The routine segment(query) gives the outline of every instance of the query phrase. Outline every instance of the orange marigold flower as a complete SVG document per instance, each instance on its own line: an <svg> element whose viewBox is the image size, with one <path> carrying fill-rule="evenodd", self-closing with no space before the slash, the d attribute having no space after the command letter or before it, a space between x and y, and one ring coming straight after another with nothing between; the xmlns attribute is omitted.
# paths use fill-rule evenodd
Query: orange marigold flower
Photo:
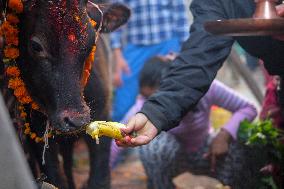
<svg viewBox="0 0 284 189"><path fill-rule="evenodd" d="M1 31L3 34L10 33L11 30L12 32L15 28L7 21L4 21L0 27L1 27Z"/></svg>
<svg viewBox="0 0 284 189"><path fill-rule="evenodd" d="M30 134L31 131L30 128L26 128L24 131L24 134L27 134L25 135Z"/></svg>
<svg viewBox="0 0 284 189"><path fill-rule="evenodd" d="M91 73L87 70L84 70L81 80L81 84L84 88L85 87L88 81L90 74Z"/></svg>
<svg viewBox="0 0 284 189"><path fill-rule="evenodd" d="M44 140L40 137L36 137L35 140L36 143L38 143Z"/></svg>
<svg viewBox="0 0 284 189"><path fill-rule="evenodd" d="M35 139L37 135L35 134L37 133L31 133L30 137L31 139Z"/></svg>
<svg viewBox="0 0 284 189"><path fill-rule="evenodd" d="M29 123L25 123L24 126L28 128L29 126L30 128L30 124Z"/></svg>
<svg viewBox="0 0 284 189"><path fill-rule="evenodd" d="M16 24L15 25L19 23L19 20L17 16L13 14L7 14L6 18L8 19L6 20L12 24Z"/></svg>
<svg viewBox="0 0 284 189"><path fill-rule="evenodd" d="M20 103L25 104L31 103L32 101L31 97L26 94L25 96L20 96L18 99Z"/></svg>
<svg viewBox="0 0 284 189"><path fill-rule="evenodd" d="M24 82L18 77L10 79L8 84L8 88L15 89L19 87L24 85Z"/></svg>
<svg viewBox="0 0 284 189"><path fill-rule="evenodd" d="M40 110L39 109L38 103L37 105L34 101L31 105L32 109L36 110Z"/></svg>
<svg viewBox="0 0 284 189"><path fill-rule="evenodd" d="M93 61L94 61L96 49L96 45L95 47L94 45L88 57L85 62L85 65L87 65L91 66ZM90 69L89 67L88 69Z"/></svg>
<svg viewBox="0 0 284 189"><path fill-rule="evenodd" d="M9 35L7 37L6 35L5 41L7 45L13 45L18 46L19 42L19 40L17 36Z"/></svg>
<svg viewBox="0 0 284 189"><path fill-rule="evenodd" d="M25 118L27 117L27 113L25 112L21 112L20 117L24 119Z"/></svg>
<svg viewBox="0 0 284 189"><path fill-rule="evenodd" d="M87 84L89 76L90 76L90 72L92 65L92 64L94 61L96 49L96 45L95 47L94 45L89 55L85 61L84 69L82 74L81 85L84 86Z"/></svg>
<svg viewBox="0 0 284 189"><path fill-rule="evenodd" d="M4 50L4 54L6 58L15 59L19 56L19 50L17 48L11 47L6 47Z"/></svg>
<svg viewBox="0 0 284 189"><path fill-rule="evenodd" d="M24 86L20 86L14 89L14 94L17 98L26 96L27 94L26 88Z"/></svg>
<svg viewBox="0 0 284 189"><path fill-rule="evenodd" d="M6 70L6 72L7 76L12 77L19 77L20 73L20 71L17 66L9 66Z"/></svg>
<svg viewBox="0 0 284 189"><path fill-rule="evenodd" d="M23 11L23 4L21 0L9 0L8 7L17 12L18 13L22 13Z"/></svg>

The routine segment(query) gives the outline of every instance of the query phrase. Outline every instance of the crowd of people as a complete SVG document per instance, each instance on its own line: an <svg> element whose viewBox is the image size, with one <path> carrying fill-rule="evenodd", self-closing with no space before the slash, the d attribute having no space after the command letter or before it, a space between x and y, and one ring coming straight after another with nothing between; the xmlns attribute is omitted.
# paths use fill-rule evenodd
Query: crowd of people
<svg viewBox="0 0 284 189"><path fill-rule="evenodd" d="M247 182L259 176L249 174L253 166L250 162L243 161L247 153L238 142L238 132L241 122L245 121L252 122L257 119L264 120L272 117L274 126L279 129L283 129L284 101L284 83L282 79L284 75L284 36L221 36L213 35L203 28L206 21L245 18L251 18L256 8L255 3L262 0L192 0L190 7L193 21L188 15L188 5L185 0L99 0L95 2L122 3L131 9L131 16L127 24L109 34L109 43L111 50L113 68L113 91L112 106L110 114L112 121L124 123L126 127L121 129L126 136L123 140L112 140L110 156L110 165L112 169L119 163L119 159L128 149L136 149L138 153L147 176L147 189L174 189L173 178L182 172L189 171L193 173L209 175L218 179L224 184L236 189L255 188ZM232 47L236 42L242 49L247 61L248 70L252 72L260 67L266 80L265 86L266 92L262 104L261 111L243 95L216 79L216 75L229 55ZM230 112L231 116L225 124L218 126L218 130L212 128L210 117L214 106ZM273 0L277 3L276 9L279 16L284 17L284 5L282 1ZM135 137L131 137L133 133L137 133Z"/></svg>
<svg viewBox="0 0 284 189"><path fill-rule="evenodd" d="M251 17L255 10L255 2L243 0L214 0L210 1L202 0L193 0L190 9L194 18L193 23L190 27L185 5L183 0L165 1L154 0L150 1L138 0L112 0L112 2L118 2L126 4L132 11L131 20L118 31L110 34L110 43L114 57L114 93L112 115L113 120L125 123L127 127L122 131L128 134L135 132L139 135L134 138L126 137L124 141L113 142L112 147L111 166L114 166L117 158L126 147L139 147L139 153L148 178L148 188L169 189L174 188L172 178L182 171L188 170L195 172L214 175L222 181L226 182L222 175L232 173L237 174L234 164L241 163L233 156L238 156L237 133L240 123L245 120L252 121L256 118L258 113L254 105L241 95L215 79L217 72L229 55L232 46L236 41L244 50L249 70L253 71L259 64L260 60L263 61L265 73L267 80L267 89L260 118L265 119L269 116L273 118L276 127L282 128L282 110L283 106L282 77L284 72L282 63L284 59L283 53L284 45L283 36L241 37L216 36L205 31L203 25L206 21L215 20ZM218 133L211 132L209 117L211 109L214 105L228 110L232 115L228 122L222 126ZM284 17L284 7L279 0L276 13Z"/></svg>

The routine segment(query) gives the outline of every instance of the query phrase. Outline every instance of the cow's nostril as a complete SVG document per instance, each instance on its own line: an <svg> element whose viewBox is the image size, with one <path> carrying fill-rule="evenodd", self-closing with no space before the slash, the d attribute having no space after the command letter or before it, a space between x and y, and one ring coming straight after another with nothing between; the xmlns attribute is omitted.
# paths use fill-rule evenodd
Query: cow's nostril
<svg viewBox="0 0 284 189"><path fill-rule="evenodd" d="M70 123L70 119L67 117L66 117L63 119L66 124Z"/></svg>
<svg viewBox="0 0 284 189"><path fill-rule="evenodd" d="M60 113L56 115L58 115L57 120L59 124L58 129L64 129L67 131L65 132L77 131L81 130L84 126L85 125L90 122L90 117L88 113L84 113L72 111L69 111L65 110L67 111L63 111ZM66 130L67 128L68 130L68 131Z"/></svg>
<svg viewBox="0 0 284 189"><path fill-rule="evenodd" d="M74 128L78 127L78 126L74 124L76 123L73 123L71 119L68 117L64 117L63 122L64 120L64 122L67 127Z"/></svg>

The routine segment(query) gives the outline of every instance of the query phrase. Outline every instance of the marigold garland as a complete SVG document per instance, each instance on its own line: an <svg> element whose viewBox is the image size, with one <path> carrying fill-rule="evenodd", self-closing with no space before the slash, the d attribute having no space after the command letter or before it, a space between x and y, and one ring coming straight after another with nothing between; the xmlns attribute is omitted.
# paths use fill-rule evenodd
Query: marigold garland
<svg viewBox="0 0 284 189"><path fill-rule="evenodd" d="M19 18L13 14L7 14L6 18L8 22L14 25L18 24L19 22Z"/></svg>
<svg viewBox="0 0 284 189"><path fill-rule="evenodd" d="M8 7L13 10L17 13L22 13L23 11L23 6L24 8L22 1L20 0L9 0L8 3Z"/></svg>
<svg viewBox="0 0 284 189"><path fill-rule="evenodd" d="M16 64L15 65L15 61L19 56L19 50L17 46L19 42L18 37L19 32L17 26L19 19L16 14L23 12L23 5L21 0L9 0L8 6L10 13L6 14L3 22L0 27L0 34L5 40L4 56L3 61L6 65L5 75L9 77L8 88L13 89L15 97L16 97L20 104L18 108L20 117L24 120L24 134L29 135L31 139L33 139L37 142L45 141L43 137L37 137L36 133L31 132L30 125L27 121L27 114L25 111L24 105L30 104L33 109L38 110L39 108L37 104L33 102L30 96L27 91L24 83L20 76L20 71ZM51 133L47 136L51 137Z"/></svg>
<svg viewBox="0 0 284 189"><path fill-rule="evenodd" d="M4 56L9 59L16 59L19 55L19 51L18 49L14 47L8 47L10 46L6 47L5 46L4 52Z"/></svg>
<svg viewBox="0 0 284 189"><path fill-rule="evenodd" d="M94 45L91 51L91 52L88 57L85 61L85 63L82 76L81 83L82 86L85 87L88 81L90 74L90 70L91 72L92 65L94 61L96 49L96 45L95 47Z"/></svg>
<svg viewBox="0 0 284 189"><path fill-rule="evenodd" d="M6 65L6 69L5 74L10 78L8 82L8 88L13 89L15 96L20 103L18 109L20 112L20 116L24 121L24 133L36 142L44 142L44 137L38 137L36 133L32 132L30 127L30 123L27 122L27 115L24 105L30 104L32 109L39 110L39 106L34 102L30 96L27 91L24 83L20 76L20 71L16 64L15 65L16 60L19 56L19 51L18 47L19 41L18 36L19 32L17 26L19 19L16 14L23 13L23 4L21 0L8 0L8 7L11 12L4 15L4 20L0 26L0 37L2 36L5 40L4 56L3 61ZM81 83L84 88L89 78L91 68L94 61L94 57L96 50L96 46L94 46L85 62L85 63L82 75ZM90 23L94 28L97 23L93 20L90 19ZM52 137L52 134L49 132L47 136L48 138Z"/></svg>
<svg viewBox="0 0 284 189"><path fill-rule="evenodd" d="M17 66L9 66L6 70L6 75L10 77L15 77L16 78L20 76L20 71Z"/></svg>

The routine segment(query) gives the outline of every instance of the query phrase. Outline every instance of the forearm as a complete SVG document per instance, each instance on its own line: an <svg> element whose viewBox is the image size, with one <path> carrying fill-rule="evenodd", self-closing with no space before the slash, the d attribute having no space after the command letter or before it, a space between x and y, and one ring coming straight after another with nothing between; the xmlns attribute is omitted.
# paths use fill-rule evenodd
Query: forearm
<svg viewBox="0 0 284 189"><path fill-rule="evenodd" d="M182 118L190 109L194 107L201 97L205 94L209 87L211 83L215 77L218 70L222 64L225 58L227 53L229 54L230 48L224 50L225 51L221 59L218 59L221 57L213 57L209 56L201 62L201 60L195 61L195 57L191 56L187 59L187 55L186 51L183 51L182 55L176 60L171 69L163 79L159 91L149 98L142 109L141 112L145 114L152 123L157 127L159 131L164 130L168 130L172 128L177 125ZM193 49L190 49L192 54Z"/></svg>
<svg viewBox="0 0 284 189"><path fill-rule="evenodd" d="M252 104L240 95L238 94L232 89L217 80L215 80L211 86L207 95L206 94L207 100L207 102L211 105L215 105L224 109L227 110L232 113L232 117L230 119L223 127L226 131L228 131L233 138L236 139L237 132L240 124L243 120L253 121L257 114L257 111L254 105Z"/></svg>
<svg viewBox="0 0 284 189"><path fill-rule="evenodd" d="M159 91L149 98L145 103L141 111L156 127L159 131L164 130L168 130L177 125L182 118L199 100L206 92L222 64L229 54L233 43L233 39L229 37L212 36L203 29L203 23L208 20L222 18L222 14L215 13L222 10L214 10L212 13L211 4L211 0L209 5L205 6L207 1L198 0L193 2L193 13L196 20L194 22L191 28L190 38L184 43L180 54L174 62L167 74L163 77Z"/></svg>
<svg viewBox="0 0 284 189"><path fill-rule="evenodd" d="M224 128L232 137L232 138L236 140L237 138L237 134L240 123L245 120L252 121L253 121L257 114L257 112L254 106L250 105L245 108L242 109L236 113L232 115L232 116L228 122L223 126L223 130Z"/></svg>

